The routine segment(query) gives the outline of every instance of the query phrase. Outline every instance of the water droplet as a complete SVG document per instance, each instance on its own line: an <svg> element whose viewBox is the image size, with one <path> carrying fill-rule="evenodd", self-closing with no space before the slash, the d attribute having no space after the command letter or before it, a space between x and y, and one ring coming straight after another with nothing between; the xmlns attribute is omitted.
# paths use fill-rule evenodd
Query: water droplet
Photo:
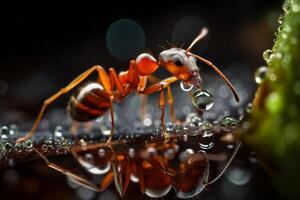
<svg viewBox="0 0 300 200"><path fill-rule="evenodd" d="M204 90L197 90L197 91L193 93L192 102L195 108L199 109L200 110L207 110L211 109L214 104L214 99L212 95L208 92Z"/></svg>
<svg viewBox="0 0 300 200"><path fill-rule="evenodd" d="M255 152L253 150L250 154L249 159L249 161L253 163L257 163L257 156Z"/></svg>
<svg viewBox="0 0 300 200"><path fill-rule="evenodd" d="M155 156L157 154L157 150L153 147L149 147L145 150L147 151L142 152L141 155L144 159L148 159Z"/></svg>
<svg viewBox="0 0 300 200"><path fill-rule="evenodd" d="M167 149L164 153L164 157L170 160L174 158L175 157L175 153L173 149Z"/></svg>
<svg viewBox="0 0 300 200"><path fill-rule="evenodd" d="M228 117L224 117L221 123L223 126L236 126L238 124L238 120L237 120L234 118L230 117L226 116Z"/></svg>
<svg viewBox="0 0 300 200"><path fill-rule="evenodd" d="M175 126L176 125L171 122L167 122L166 125L166 131L170 132L174 130Z"/></svg>
<svg viewBox="0 0 300 200"><path fill-rule="evenodd" d="M30 153L33 149L32 150L33 144L32 140L28 139L29 140L26 140L23 144L25 148L26 151L30 151Z"/></svg>
<svg viewBox="0 0 300 200"><path fill-rule="evenodd" d="M268 62L270 61L270 56L272 55L273 51L269 49L268 49L264 51L263 53L263 57L267 63Z"/></svg>
<svg viewBox="0 0 300 200"><path fill-rule="evenodd" d="M204 131L204 134L203 132L201 140L199 144L201 148L205 150L210 149L214 146L215 142L214 140L215 140L213 132L209 131Z"/></svg>
<svg viewBox="0 0 300 200"><path fill-rule="evenodd" d="M246 168L241 166L234 166L236 167L231 167L231 170L226 173L226 176L228 180L232 183L236 185L243 185L247 184L250 180L252 176L251 172Z"/></svg>
<svg viewBox="0 0 300 200"><path fill-rule="evenodd" d="M82 150L86 150L87 147L87 143L83 140L85 139L80 139L79 143L81 147Z"/></svg>
<svg viewBox="0 0 300 200"><path fill-rule="evenodd" d="M130 177L130 180L135 183L138 183L139 181L138 175L137 177L136 175L132 173Z"/></svg>
<svg viewBox="0 0 300 200"><path fill-rule="evenodd" d="M288 13L290 9L289 1L285 1L282 7L282 8L286 14L287 13Z"/></svg>
<svg viewBox="0 0 300 200"><path fill-rule="evenodd" d="M149 127L150 126L152 125L152 121L151 116L148 116L148 115L144 118L143 123L144 125Z"/></svg>
<svg viewBox="0 0 300 200"><path fill-rule="evenodd" d="M247 113L251 113L252 109L252 103L248 103L246 107L246 111Z"/></svg>
<svg viewBox="0 0 300 200"><path fill-rule="evenodd" d="M207 130L211 130L213 127L214 126L210 123L206 121L202 124L202 130L207 131Z"/></svg>
<svg viewBox="0 0 300 200"><path fill-rule="evenodd" d="M104 158L105 156L105 149L101 148L98 150L98 154L100 158Z"/></svg>
<svg viewBox="0 0 300 200"><path fill-rule="evenodd" d="M9 134L9 128L6 126L2 126L0 129L1 138L3 139L7 139Z"/></svg>
<svg viewBox="0 0 300 200"><path fill-rule="evenodd" d="M188 135L186 134L183 135L183 140L186 142L188 139Z"/></svg>
<svg viewBox="0 0 300 200"><path fill-rule="evenodd" d="M300 80L296 81L296 82L294 86L294 91L296 95L300 96Z"/></svg>
<svg viewBox="0 0 300 200"><path fill-rule="evenodd" d="M256 70L254 74L255 80L256 83L259 84L265 80L268 69L266 66L262 66L260 67Z"/></svg>
<svg viewBox="0 0 300 200"><path fill-rule="evenodd" d="M80 186L80 187L77 188L76 193L79 199L82 200L90 200L94 198L96 194L94 191L88 188Z"/></svg>
<svg viewBox="0 0 300 200"><path fill-rule="evenodd" d="M179 160L182 162L186 162L191 155L195 154L194 150L192 149L187 149L179 154Z"/></svg>
<svg viewBox="0 0 300 200"><path fill-rule="evenodd" d="M135 157L135 150L133 148L129 148L128 153L128 157L132 159Z"/></svg>
<svg viewBox="0 0 300 200"><path fill-rule="evenodd" d="M48 146L45 144L43 144L42 147L43 152L48 152Z"/></svg>
<svg viewBox="0 0 300 200"><path fill-rule="evenodd" d="M296 4L293 4L292 9L292 11L297 13L298 12L300 11L300 6Z"/></svg>
<svg viewBox="0 0 300 200"><path fill-rule="evenodd" d="M61 126L57 126L55 127L54 136L57 137L62 137L63 133L63 127Z"/></svg>
<svg viewBox="0 0 300 200"><path fill-rule="evenodd" d="M188 83L186 83L182 81L181 83L180 81L180 86L183 91L188 92L192 90L193 89L193 85Z"/></svg>
<svg viewBox="0 0 300 200"><path fill-rule="evenodd" d="M18 130L18 129L17 125L13 124L11 124L10 127L9 134L12 135L16 134Z"/></svg>
<svg viewBox="0 0 300 200"><path fill-rule="evenodd" d="M282 24L283 20L283 15L281 14L278 19L278 23L281 24Z"/></svg>

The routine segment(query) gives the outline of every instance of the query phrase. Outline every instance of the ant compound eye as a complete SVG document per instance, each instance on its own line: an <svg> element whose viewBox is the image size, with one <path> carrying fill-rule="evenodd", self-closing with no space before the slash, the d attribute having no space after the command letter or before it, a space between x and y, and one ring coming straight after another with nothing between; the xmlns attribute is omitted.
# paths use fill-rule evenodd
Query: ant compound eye
<svg viewBox="0 0 300 200"><path fill-rule="evenodd" d="M183 66L183 61L181 57L177 55L176 55L174 56L173 57L173 61L175 65L180 67Z"/></svg>

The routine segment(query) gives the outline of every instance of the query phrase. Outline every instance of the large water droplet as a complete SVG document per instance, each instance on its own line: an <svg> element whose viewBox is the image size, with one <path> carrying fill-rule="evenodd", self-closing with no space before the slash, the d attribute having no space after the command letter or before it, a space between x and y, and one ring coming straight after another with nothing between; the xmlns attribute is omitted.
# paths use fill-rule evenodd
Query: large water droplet
<svg viewBox="0 0 300 200"><path fill-rule="evenodd" d="M258 85L259 84L265 79L268 69L266 66L262 66L260 67L256 70L254 75L255 79L255 81Z"/></svg>
<svg viewBox="0 0 300 200"><path fill-rule="evenodd" d="M207 110L211 109L214 104L214 99L212 95L207 91L203 90L197 90L197 91L193 93L192 102L194 106L195 107L200 110Z"/></svg>
<svg viewBox="0 0 300 200"><path fill-rule="evenodd" d="M201 140L199 144L201 148L205 150L210 149L214 146L215 142L215 140L213 132L209 131L204 131L204 134L203 132Z"/></svg>
<svg viewBox="0 0 300 200"><path fill-rule="evenodd" d="M192 90L193 89L193 85L188 83L186 83L182 81L181 83L180 81L180 86L183 91L188 92Z"/></svg>

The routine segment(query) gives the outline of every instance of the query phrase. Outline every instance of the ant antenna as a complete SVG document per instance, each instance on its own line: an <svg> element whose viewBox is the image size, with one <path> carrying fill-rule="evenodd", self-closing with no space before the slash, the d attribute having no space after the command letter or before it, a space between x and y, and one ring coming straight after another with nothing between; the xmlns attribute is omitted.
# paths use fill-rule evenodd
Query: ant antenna
<svg viewBox="0 0 300 200"><path fill-rule="evenodd" d="M189 52L194 45L200 40L206 36L208 32L208 28L206 27L202 28L202 29L198 36L194 39L190 45L186 50L186 52Z"/></svg>
<svg viewBox="0 0 300 200"><path fill-rule="evenodd" d="M190 54L191 55L198 59L199 60L203 62L212 68L225 82L229 87L232 92L234 96L236 101L239 102L240 100L239 96L231 83L226 77L214 64L202 57L195 54L189 52Z"/></svg>
<svg viewBox="0 0 300 200"><path fill-rule="evenodd" d="M229 166L233 159L237 153L241 145L241 143L239 140L236 145L232 155L229 159L222 171L212 180L207 183L207 185L213 184L215 182L222 176Z"/></svg>

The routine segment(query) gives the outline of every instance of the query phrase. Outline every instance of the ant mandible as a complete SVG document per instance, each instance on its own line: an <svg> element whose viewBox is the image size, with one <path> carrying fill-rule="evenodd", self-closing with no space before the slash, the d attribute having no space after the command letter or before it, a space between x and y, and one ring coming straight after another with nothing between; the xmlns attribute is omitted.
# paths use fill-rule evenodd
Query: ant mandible
<svg viewBox="0 0 300 200"><path fill-rule="evenodd" d="M68 112L73 119L80 122L90 121L102 116L110 109L111 121L111 132L107 143L110 145L114 129L114 120L113 103L123 101L127 95L133 92L144 95L149 95L160 90L159 104L161 111L161 124L164 138L168 139L169 135L166 131L164 120L165 107L164 88L168 88L168 102L170 102L171 110L173 110L173 97L171 92L170 85L176 81L180 80L187 84L191 84L197 88L201 89L202 85L199 71L196 62L196 58L209 66L224 80L231 90L237 102L239 101L239 96L228 79L223 74L214 64L200 56L190 52L191 48L208 33L208 28L203 28L198 36L197 36L186 50L179 48L171 48L160 53L158 62L152 55L145 53L140 54L135 60L131 60L127 71L122 71L118 75L115 69L111 67L108 74L101 65L94 66L81 74L70 83L45 101L30 131L25 136L18 139L16 143L20 143L30 138L35 132L40 122L44 112L48 105L54 102L60 96L67 93L82 82L94 72L98 72L98 80L83 87L78 93L71 97L68 108ZM146 88L147 81L158 68L159 66L164 67L172 76L150 86Z"/></svg>

